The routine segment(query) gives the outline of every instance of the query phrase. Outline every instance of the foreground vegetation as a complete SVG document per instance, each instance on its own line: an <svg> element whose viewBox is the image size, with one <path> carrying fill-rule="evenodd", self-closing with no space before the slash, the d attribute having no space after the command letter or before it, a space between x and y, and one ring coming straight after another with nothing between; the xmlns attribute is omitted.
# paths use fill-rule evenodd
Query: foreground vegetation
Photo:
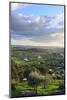
<svg viewBox="0 0 67 100"><path fill-rule="evenodd" d="M57 50L56 48L51 49L47 49L31 48L33 49L29 48L12 47L11 64L11 95L12 97L29 96L46 95L60 94L64 94L65 90L64 85L65 85L64 83L65 79L64 81L65 76L64 69L65 69L64 66L64 50L62 48Z"/></svg>
<svg viewBox="0 0 67 100"><path fill-rule="evenodd" d="M55 80L53 81L45 87L42 85L38 86L37 89L37 95L51 95L57 92L55 91L58 91L59 87L63 85L64 84L63 80ZM23 83L18 83L16 86L16 90L12 91L12 94L11 94L13 97L20 96L19 93L23 93L21 92L27 93L35 90L30 86L29 86L27 82L21 82ZM32 96L31 94L30 96ZM60 83L61 83L61 84L60 85ZM25 96L25 95L24 94L24 96Z"/></svg>

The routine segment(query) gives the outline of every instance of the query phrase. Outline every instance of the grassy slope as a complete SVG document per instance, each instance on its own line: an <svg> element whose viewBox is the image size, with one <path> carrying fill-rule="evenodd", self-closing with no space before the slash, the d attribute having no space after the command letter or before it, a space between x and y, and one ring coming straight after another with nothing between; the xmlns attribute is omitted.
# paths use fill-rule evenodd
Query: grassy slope
<svg viewBox="0 0 67 100"><path fill-rule="evenodd" d="M53 81L44 88L43 85L41 85L37 87L37 91L38 95L50 95L55 92L56 92L60 85L61 85L65 82L62 80L51 80ZM34 89L30 86L29 86L27 82L21 82L23 83L18 83L16 86L16 90L14 91L12 91L12 96L17 96L19 92L23 91L21 92L27 92L27 91L29 92Z"/></svg>

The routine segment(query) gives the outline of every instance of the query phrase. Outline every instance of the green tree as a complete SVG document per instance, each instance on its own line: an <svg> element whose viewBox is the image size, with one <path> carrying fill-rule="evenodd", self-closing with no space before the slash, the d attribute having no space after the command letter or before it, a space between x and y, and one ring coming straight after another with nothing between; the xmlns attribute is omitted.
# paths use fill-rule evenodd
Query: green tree
<svg viewBox="0 0 67 100"><path fill-rule="evenodd" d="M11 88L14 89L15 89L16 84L19 82L20 82L21 76L21 70L22 72L20 64L19 65L16 61L16 59L12 58L11 61Z"/></svg>
<svg viewBox="0 0 67 100"><path fill-rule="evenodd" d="M37 94L37 86L40 85L41 82L45 80L45 76L41 75L39 71L34 67L33 68L33 69L29 75L28 80L28 84L34 88L34 92L35 90Z"/></svg>
<svg viewBox="0 0 67 100"><path fill-rule="evenodd" d="M48 66L46 62L42 62L42 60L38 65L38 69L40 70L41 74L46 75L48 72Z"/></svg>

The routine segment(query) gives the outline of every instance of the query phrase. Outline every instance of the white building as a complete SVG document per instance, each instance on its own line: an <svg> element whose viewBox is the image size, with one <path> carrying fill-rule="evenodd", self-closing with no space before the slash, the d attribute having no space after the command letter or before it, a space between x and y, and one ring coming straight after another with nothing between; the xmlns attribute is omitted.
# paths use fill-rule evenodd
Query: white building
<svg viewBox="0 0 67 100"><path fill-rule="evenodd" d="M43 57L39 56L38 55L38 59L41 59Z"/></svg>
<svg viewBox="0 0 67 100"><path fill-rule="evenodd" d="M29 61L29 59L28 58L24 58L24 61Z"/></svg>

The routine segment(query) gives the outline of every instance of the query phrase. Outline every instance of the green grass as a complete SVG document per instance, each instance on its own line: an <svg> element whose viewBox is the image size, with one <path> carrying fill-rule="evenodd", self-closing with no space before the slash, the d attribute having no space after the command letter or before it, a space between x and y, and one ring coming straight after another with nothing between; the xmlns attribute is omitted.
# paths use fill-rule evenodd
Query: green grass
<svg viewBox="0 0 67 100"><path fill-rule="evenodd" d="M16 90L25 91L26 91L33 88L27 84L29 83L25 82L24 82L17 84L16 89Z"/></svg>
<svg viewBox="0 0 67 100"><path fill-rule="evenodd" d="M37 90L39 95L49 95L56 91L57 90L59 86L57 85L49 85L45 88L38 88Z"/></svg>
<svg viewBox="0 0 67 100"><path fill-rule="evenodd" d="M37 87L37 91L38 95L50 95L55 92L56 92L60 85L64 84L64 81L62 80L52 80L52 82L45 86L45 89L43 84ZM27 92L28 90L28 92L33 90L33 89L30 85L29 87L27 80L26 82L18 83L16 86L16 90L14 91L12 91L12 96L17 96L19 92L24 91L22 92Z"/></svg>
<svg viewBox="0 0 67 100"><path fill-rule="evenodd" d="M11 91L11 95L12 97L17 96L20 91L16 90L15 91Z"/></svg>

